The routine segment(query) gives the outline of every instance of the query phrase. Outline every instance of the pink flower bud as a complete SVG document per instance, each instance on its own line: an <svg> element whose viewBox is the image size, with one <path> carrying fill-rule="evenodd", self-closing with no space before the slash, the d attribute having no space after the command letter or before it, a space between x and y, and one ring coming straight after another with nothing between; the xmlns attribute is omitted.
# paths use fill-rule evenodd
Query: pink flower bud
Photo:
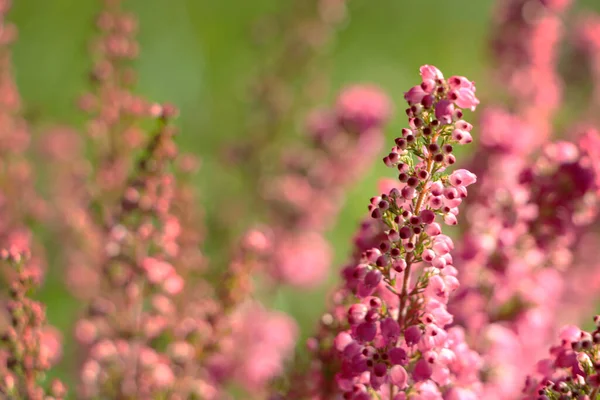
<svg viewBox="0 0 600 400"><path fill-rule="evenodd" d="M420 74L422 78L422 80L434 80L442 79L444 78L442 73L439 69L434 66L430 65L424 65L420 67Z"/></svg>
<svg viewBox="0 0 600 400"><path fill-rule="evenodd" d="M377 326L375 322L363 322L357 326L356 331L356 336L359 341L364 342L368 342L372 341L375 337L377 332Z"/></svg>
<svg viewBox="0 0 600 400"><path fill-rule="evenodd" d="M424 224L431 224L435 219L435 214L432 210L426 209L420 213L420 215L421 219Z"/></svg>
<svg viewBox="0 0 600 400"><path fill-rule="evenodd" d="M432 262L436 256L435 252L434 251L430 249L427 249L423 251L422 258L424 261L428 263L432 263Z"/></svg>
<svg viewBox="0 0 600 400"><path fill-rule="evenodd" d="M444 188L444 187L442 183L443 182L437 181L431 184L429 188L430 192L433 196L441 196L443 192Z"/></svg>
<svg viewBox="0 0 600 400"><path fill-rule="evenodd" d="M577 342L580 339L582 330L576 326L572 325L567 325L562 328L559 334L559 338L569 343L573 342Z"/></svg>
<svg viewBox="0 0 600 400"><path fill-rule="evenodd" d="M426 93L431 94L434 90L436 86L436 84L435 79L431 79L427 78L428 79L423 79L423 80L420 86Z"/></svg>
<svg viewBox="0 0 600 400"><path fill-rule="evenodd" d="M417 194L414 187L406 186L402 188L401 193L404 199L405 198L407 200L411 200L417 196Z"/></svg>
<svg viewBox="0 0 600 400"><path fill-rule="evenodd" d="M419 85L412 87L409 91L404 93L404 99L410 104L416 104L421 103L422 100L427 94L420 85Z"/></svg>
<svg viewBox="0 0 600 400"><path fill-rule="evenodd" d="M458 221L455 215L450 213L451 214L446 214L444 217L444 222L448 225L450 226L457 225Z"/></svg>
<svg viewBox="0 0 600 400"><path fill-rule="evenodd" d="M422 332L420 327L416 325L412 325L405 330L404 334L405 340L407 345L410 346L414 345L419 342L422 336Z"/></svg>
<svg viewBox="0 0 600 400"><path fill-rule="evenodd" d="M368 308L365 304L359 303L353 304L350 308L348 312L348 321L351 325L355 325L365 321L364 320L368 311Z"/></svg>
<svg viewBox="0 0 600 400"><path fill-rule="evenodd" d="M439 101L436 105L435 110L435 117L440 121L445 124L449 124L452 120L453 115L454 111L454 103L444 99Z"/></svg>
<svg viewBox="0 0 600 400"><path fill-rule="evenodd" d="M391 349L387 353L391 363L395 365L407 365L409 360L408 361L408 356L406 351L403 348L399 347L395 347Z"/></svg>
<svg viewBox="0 0 600 400"><path fill-rule="evenodd" d="M392 318L387 318L382 320L380 324L381 334L388 344L391 345L395 344L398 339L400 335L400 328L397 321Z"/></svg>
<svg viewBox="0 0 600 400"><path fill-rule="evenodd" d="M463 108L467 108L474 112L476 107L479 103L479 101L475 95L474 86L470 88L462 87L455 89L450 92L449 97L458 107Z"/></svg>
<svg viewBox="0 0 600 400"><path fill-rule="evenodd" d="M431 224L425 227L425 231L429 236L433 237L437 236L441 234L441 228L439 224L434 222L434 223Z"/></svg>
<svg viewBox="0 0 600 400"><path fill-rule="evenodd" d="M466 131L458 129L455 129L452 133L452 138L457 141L461 144L467 144L472 142L472 137L470 133Z"/></svg>
<svg viewBox="0 0 600 400"><path fill-rule="evenodd" d="M340 332L336 337L334 341L335 348L340 352L343 352L346 347L351 343L354 341L349 333L345 332Z"/></svg>
<svg viewBox="0 0 600 400"><path fill-rule="evenodd" d="M413 377L417 382L426 380L430 378L433 371L431 365L424 359L419 359L416 364L413 371Z"/></svg>
<svg viewBox="0 0 600 400"><path fill-rule="evenodd" d="M391 242L396 242L400 240L400 236L398 232L395 230L393 229L389 231L388 236L388 240Z"/></svg>
<svg viewBox="0 0 600 400"><path fill-rule="evenodd" d="M446 265L446 261L445 259L441 257L436 257L438 258L433 259L431 263L433 267L440 269L444 268Z"/></svg>
<svg viewBox="0 0 600 400"><path fill-rule="evenodd" d="M392 264L393 269L397 272L399 272L399 273L404 271L407 265L405 260L401 258L400 259L394 260Z"/></svg>
<svg viewBox="0 0 600 400"><path fill-rule="evenodd" d="M408 380L408 375L405 369L400 365L394 365L390 370L390 378L391 382L401 390L406 389Z"/></svg>
<svg viewBox="0 0 600 400"><path fill-rule="evenodd" d="M472 124L469 123L463 120L457 120L455 124L456 128L461 130L469 132L471 131L473 127Z"/></svg>
<svg viewBox="0 0 600 400"><path fill-rule="evenodd" d="M378 377L383 377L387 375L387 365L383 363L379 363L374 366L373 371L374 375Z"/></svg>
<svg viewBox="0 0 600 400"><path fill-rule="evenodd" d="M431 196L428 202L428 206L434 210L440 209L444 204L444 202L441 196Z"/></svg>
<svg viewBox="0 0 600 400"><path fill-rule="evenodd" d="M462 186L466 187L478 181L476 175L465 169L458 169L451 174L449 178L450 183L454 186Z"/></svg>

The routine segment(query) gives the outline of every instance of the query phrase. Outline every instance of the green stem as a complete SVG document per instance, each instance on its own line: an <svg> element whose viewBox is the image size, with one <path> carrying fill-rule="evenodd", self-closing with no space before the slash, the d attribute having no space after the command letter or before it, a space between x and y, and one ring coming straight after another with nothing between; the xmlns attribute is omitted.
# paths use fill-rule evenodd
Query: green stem
<svg viewBox="0 0 600 400"><path fill-rule="evenodd" d="M410 278L411 268L414 258L412 252L406 256L406 263L407 265L404 272L402 291L400 297L399 311L398 320L401 326L401 329L404 329L405 319L405 314L407 314L406 306L406 302L408 299L408 285ZM434 165L432 154L429 154L427 161L427 165L426 169L428 173L428 177L423 186L423 190L420 192L415 205L413 214L418 216L428 191L425 187L431 178ZM437 142L438 134L437 132L432 138L431 143ZM419 246L418 239L414 250L415 252Z"/></svg>
<svg viewBox="0 0 600 400"><path fill-rule="evenodd" d="M407 295L409 279L410 279L412 260L410 253L406 260L407 265L404 271L403 283L402 287L402 291L400 295L400 299L398 320L402 329L404 329L404 322L405 324L404 315L406 312L405 308L408 297Z"/></svg>

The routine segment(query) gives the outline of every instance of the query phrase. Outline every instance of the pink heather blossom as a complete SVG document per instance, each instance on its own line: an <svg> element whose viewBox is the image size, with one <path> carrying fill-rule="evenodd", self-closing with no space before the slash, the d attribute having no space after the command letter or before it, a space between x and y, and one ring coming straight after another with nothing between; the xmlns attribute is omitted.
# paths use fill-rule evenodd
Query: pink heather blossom
<svg viewBox="0 0 600 400"><path fill-rule="evenodd" d="M163 283L163 287L166 292L171 295L176 295L182 292L185 284L183 279L180 275L172 274L166 278L166 279Z"/></svg>
<svg viewBox="0 0 600 400"><path fill-rule="evenodd" d="M442 72L434 66L430 65L424 65L420 67L420 74L423 81L431 80L435 81L439 79L443 79L444 78Z"/></svg>
<svg viewBox="0 0 600 400"><path fill-rule="evenodd" d="M467 170L463 169L460 169L455 171L450 175L449 179L452 185L456 187L457 186L463 186L465 187L475 183L477 179L476 175Z"/></svg>
<svg viewBox="0 0 600 400"><path fill-rule="evenodd" d="M481 121L481 142L483 146L499 151L505 151L510 153L527 154L534 150L539 143L539 138L534 125L529 123L517 115L512 114L500 108L489 107L482 112Z"/></svg>
<svg viewBox="0 0 600 400"><path fill-rule="evenodd" d="M153 374L154 381L157 386L162 387L169 387L174 383L175 379L173 372L169 366L161 363L159 363L154 367Z"/></svg>
<svg viewBox="0 0 600 400"><path fill-rule="evenodd" d="M469 87L461 87L454 89L450 92L449 97L458 107L471 109L473 112L479 102L475 95L475 86L473 85Z"/></svg>
<svg viewBox="0 0 600 400"><path fill-rule="evenodd" d="M153 283L157 284L162 282L169 276L173 273L173 267L169 263L149 257L144 259L142 263L142 267L145 271L148 276L148 280Z"/></svg>
<svg viewBox="0 0 600 400"><path fill-rule="evenodd" d="M578 341L580 339L581 335L581 330L579 327L572 325L568 325L561 328L559 335L559 339L563 341L565 341L569 343Z"/></svg>
<svg viewBox="0 0 600 400"><path fill-rule="evenodd" d="M482 389L486 399L515 398L521 392L518 383L525 375L534 371L536 360L543 356L547 342L557 328L559 307L566 288L564 271L572 266L573 255L571 249L582 229L594 220L597 210L595 167L588 157L589 150L594 151L594 140L589 137L582 141L591 145L588 151L580 142L559 141L542 145L535 160L530 159L533 141L525 140L527 152L517 146L503 146L499 136L494 144L475 157L481 179L478 183L479 191L469 198L466 232L456 254L455 264L460 267L461 286L449 306L457 324L468 331L469 342L483 357L485 370L490 371ZM505 114L500 118L490 118L485 121L493 125L486 129L503 131L496 125L508 120L514 123L520 133L536 132L529 123L519 128L520 118Z"/></svg>
<svg viewBox="0 0 600 400"><path fill-rule="evenodd" d="M455 111L455 107L453 103L449 100L440 100L435 107L435 115L438 120L443 121L450 121L453 116Z"/></svg>
<svg viewBox="0 0 600 400"><path fill-rule="evenodd" d="M249 304L239 310L232 316L233 320L232 331L223 344L227 347L223 348L221 354L215 355L209 363L212 364L213 371L219 380L233 380L250 390L262 389L267 382L282 372L284 360L290 356L294 346L297 334L297 328L294 322L285 314L267 311L256 305Z"/></svg>
<svg viewBox="0 0 600 400"><path fill-rule="evenodd" d="M294 286L308 288L313 287L323 282L327 275L332 256L330 246L320 234L307 232L299 235L295 237L291 237L285 241L279 242L275 255L276 269L278 276L284 283L288 283Z"/></svg>
<svg viewBox="0 0 600 400"><path fill-rule="evenodd" d="M354 130L358 133L362 133L374 128L378 128L390 118L392 109L391 103L388 97L379 88L369 85L357 85L346 88L339 95L335 108L337 116L342 125Z"/></svg>
<svg viewBox="0 0 600 400"><path fill-rule="evenodd" d="M417 85L409 90L409 91L405 93L404 97L406 101L410 104L419 104L427 94L422 88L421 85Z"/></svg>

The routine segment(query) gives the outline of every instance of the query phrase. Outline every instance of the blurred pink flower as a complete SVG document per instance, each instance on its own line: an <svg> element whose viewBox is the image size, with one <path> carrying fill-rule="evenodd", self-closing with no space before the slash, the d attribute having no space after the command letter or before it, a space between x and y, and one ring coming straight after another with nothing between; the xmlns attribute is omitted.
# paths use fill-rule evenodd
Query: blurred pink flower
<svg viewBox="0 0 600 400"><path fill-rule="evenodd" d="M331 249L329 243L319 234L312 232L306 232L285 238L285 240L278 242L275 251L275 266L277 276L285 283L304 288L309 288L314 287L324 282L327 277L328 269L332 259Z"/></svg>

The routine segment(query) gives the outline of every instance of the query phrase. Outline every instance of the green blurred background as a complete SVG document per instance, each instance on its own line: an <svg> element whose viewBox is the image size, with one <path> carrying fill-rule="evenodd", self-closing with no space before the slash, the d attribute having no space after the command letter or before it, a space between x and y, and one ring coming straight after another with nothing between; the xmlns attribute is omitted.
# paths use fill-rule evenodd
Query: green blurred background
<svg viewBox="0 0 600 400"><path fill-rule="evenodd" d="M218 155L225 144L243 135L248 111L248 87L264 55L250 40L252 26L257 19L284 12L293 0L124 0L124 7L139 16L141 55L136 63L140 74L138 92L153 100L173 102L181 109L179 143L182 148L201 156L203 166L196 179L206 217L208 235L206 252L209 256L217 254L219 240L209 234L220 230L211 214L215 212L224 193L242 195L246 188L236 172L221 166ZM321 103L328 104L341 86L355 82L374 82L383 87L394 99L398 108L395 121L387 132L388 138L394 137L403 123L402 93L418 81L418 67L423 64L434 64L448 74L464 75L478 82L478 93L484 102L494 96L486 84L487 52L486 43L493 10L492 0L350 0L347 21L337 33L330 55L332 92ZM16 0L9 18L19 27L19 39L14 48L14 60L17 80L26 106L27 115L41 127L46 124L67 123L81 126L84 120L74 107L74 101L86 88L90 61L87 54L88 43L94 31L93 23L99 2L91 0ZM378 165L351 190L337 224L328 236L334 245L337 265L345 259L355 227L365 210L366 201L376 189L377 177L385 175L385 169ZM309 334L324 307L327 286L310 292L280 290L273 300L274 307L287 311L298 319L304 336ZM41 296L47 304L50 322L64 330L67 340L79 305L67 295L61 282L60 267L51 255L51 273ZM71 365L64 361L57 374L64 379ZM73 359L73 347L67 346L66 360ZM593 6L596 0L581 1L579 6ZM330 283L336 280L336 271L332 270Z"/></svg>

